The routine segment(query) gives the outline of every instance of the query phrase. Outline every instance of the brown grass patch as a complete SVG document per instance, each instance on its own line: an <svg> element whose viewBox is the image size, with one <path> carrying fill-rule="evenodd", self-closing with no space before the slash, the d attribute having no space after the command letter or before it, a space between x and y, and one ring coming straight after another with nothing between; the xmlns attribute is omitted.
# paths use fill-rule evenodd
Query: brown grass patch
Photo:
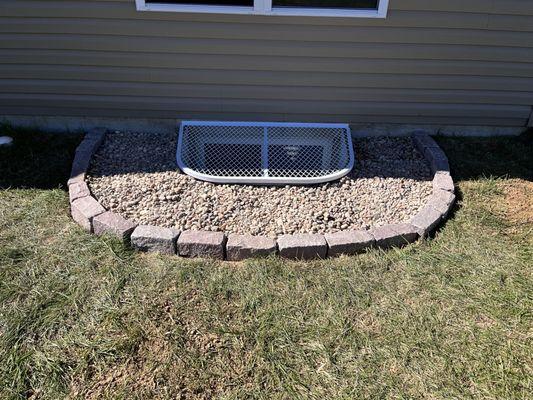
<svg viewBox="0 0 533 400"><path fill-rule="evenodd" d="M533 182L520 179L514 179L507 181L503 184L504 199L503 202L505 217L512 225L510 233L517 233L525 229L523 228L531 230L531 226L533 225Z"/></svg>

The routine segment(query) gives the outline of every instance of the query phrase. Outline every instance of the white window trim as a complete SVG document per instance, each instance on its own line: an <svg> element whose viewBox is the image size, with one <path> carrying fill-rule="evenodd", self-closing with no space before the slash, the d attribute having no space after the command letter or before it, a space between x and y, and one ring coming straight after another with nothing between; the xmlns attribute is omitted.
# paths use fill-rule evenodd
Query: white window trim
<svg viewBox="0 0 533 400"><path fill-rule="evenodd" d="M318 8L282 7L272 7L272 0L254 0L254 7L232 6L202 5L172 4L158 3L148 3L144 0L135 0L137 9L139 11L176 12L203 13L239 14L258 15L293 16L313 16L338 17L386 18L387 14L389 0L379 0L377 10L338 9Z"/></svg>

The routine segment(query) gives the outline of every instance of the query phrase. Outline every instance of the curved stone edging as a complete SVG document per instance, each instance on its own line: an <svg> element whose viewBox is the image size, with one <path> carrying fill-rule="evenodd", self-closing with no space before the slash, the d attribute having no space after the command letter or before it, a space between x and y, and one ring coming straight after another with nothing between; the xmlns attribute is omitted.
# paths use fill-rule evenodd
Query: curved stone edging
<svg viewBox="0 0 533 400"><path fill-rule="evenodd" d="M366 231L345 231L323 234L303 234L281 235L276 240L265 236L231 234L227 235L221 232L201 231L186 231L182 232L169 228L136 224L111 211L107 211L91 194L85 179L92 157L104 140L107 130L103 128L96 128L88 131L76 151L68 184L71 213L74 220L87 231L98 235L110 234L130 243L136 250L179 255L185 257L207 257L232 261L277 254L286 258L306 260L336 256L343 254L357 254L371 247L387 249L393 247L400 247L426 237L436 229L446 218L455 202L454 183L450 173L448 160L444 152L432 138L423 132L414 132L412 138L415 145L428 162L434 175L433 182L433 192L427 204L407 223L393 224L372 228Z"/></svg>

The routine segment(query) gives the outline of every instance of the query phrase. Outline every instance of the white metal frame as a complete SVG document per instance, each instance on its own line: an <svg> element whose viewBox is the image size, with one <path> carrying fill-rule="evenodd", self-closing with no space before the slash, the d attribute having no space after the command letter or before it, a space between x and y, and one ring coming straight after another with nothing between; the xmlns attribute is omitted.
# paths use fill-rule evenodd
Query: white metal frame
<svg viewBox="0 0 533 400"><path fill-rule="evenodd" d="M228 183L248 184L257 185L277 185L294 184L298 185L322 183L339 179L349 173L354 167L355 159L350 128L348 124L322 123L299 123L265 122L215 121L182 121L180 125L178 139L176 157L178 166L184 173L198 179L210 182L227 184ZM227 177L217 176L201 173L186 166L181 157L183 142L183 129L185 125L192 126L213 126L260 127L264 128L264 133L262 147L263 177L243 177L235 176ZM330 128L345 129L347 134L348 152L349 159L347 167L334 173L315 177L274 177L268 176L268 148L267 129L272 127L313 128ZM286 142L287 146L293 144L292 142ZM323 165L327 160L322 160ZM277 141L276 144L281 142Z"/></svg>
<svg viewBox="0 0 533 400"><path fill-rule="evenodd" d="M253 15L293 16L312 16L335 17L351 17L374 18L386 18L387 14L389 0L379 0L377 9L340 9L293 7L272 7L273 0L254 0L254 7L232 6L202 5L184 4L152 3L148 3L144 0L136 0L137 11L181 12L198 13L246 14Z"/></svg>

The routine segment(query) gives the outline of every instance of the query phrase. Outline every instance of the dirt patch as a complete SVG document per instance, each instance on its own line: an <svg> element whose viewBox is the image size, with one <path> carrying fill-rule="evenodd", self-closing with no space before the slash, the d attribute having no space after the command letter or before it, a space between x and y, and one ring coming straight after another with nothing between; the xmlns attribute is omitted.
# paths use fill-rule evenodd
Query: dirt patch
<svg viewBox="0 0 533 400"><path fill-rule="evenodd" d="M508 181L506 181L503 187L504 197L503 203L506 219L512 224L511 233L516 233L533 224L533 182L520 179L515 179Z"/></svg>
<svg viewBox="0 0 533 400"><path fill-rule="evenodd" d="M125 398L129 398L133 392L140 398L163 399L186 399L203 400L219 398L220 394L243 382L248 367L253 361L242 355L242 345L234 340L234 335L221 333L216 324L203 320L194 309L206 309L208 305L197 290L193 289L180 294L167 290L162 292L159 298L153 300L149 307L150 322L142 329L142 337L127 357L110 360L108 364L88 375L77 376L73 381L70 388L69 399L82 398L91 400L93 399L110 398L112 394L118 393ZM218 306L223 307L224 300L221 298ZM231 310L226 310L223 314L227 317ZM181 296L179 302L175 296Z"/></svg>
<svg viewBox="0 0 533 400"><path fill-rule="evenodd" d="M202 336L197 332L193 333L185 332L188 340L185 344L184 357L175 357L176 344L160 330L154 329L140 346L137 352L129 358L122 361L118 360L114 363L96 373L88 379L82 376L71 386L71 391L68 398L100 399L109 397L111 393L123 393L126 397L135 392L142 398L165 399L169 398L184 399L207 399L215 397L223 388L217 387L215 378L198 372L197 366L191 367L190 362L192 358L200 358L198 353L191 349L197 343L190 343ZM205 352L210 351L206 347Z"/></svg>

